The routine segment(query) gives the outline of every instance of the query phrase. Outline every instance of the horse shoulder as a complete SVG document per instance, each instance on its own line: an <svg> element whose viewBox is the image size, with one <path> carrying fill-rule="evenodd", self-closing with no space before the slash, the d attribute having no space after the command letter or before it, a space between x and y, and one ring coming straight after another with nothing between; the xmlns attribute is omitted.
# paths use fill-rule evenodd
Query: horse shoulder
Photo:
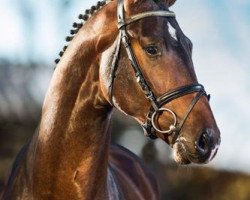
<svg viewBox="0 0 250 200"><path fill-rule="evenodd" d="M153 200L156 199L160 199L159 194L159 190L158 183L154 175L151 170L147 168L141 159L133 153L127 149L121 146L117 145L111 145L109 156L109 167L117 183L119 191L122 193L124 199L149 199Z"/></svg>

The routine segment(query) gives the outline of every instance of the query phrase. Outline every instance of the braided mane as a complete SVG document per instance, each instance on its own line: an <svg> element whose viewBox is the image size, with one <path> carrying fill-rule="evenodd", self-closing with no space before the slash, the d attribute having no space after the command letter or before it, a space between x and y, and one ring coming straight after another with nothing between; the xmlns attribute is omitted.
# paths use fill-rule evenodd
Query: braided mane
<svg viewBox="0 0 250 200"><path fill-rule="evenodd" d="M102 1L98 1L96 5L91 6L91 8L85 10L84 14L80 14L78 17L81 21L80 23L74 22L72 26L73 26L74 29L70 30L70 36L67 36L66 39L67 42L70 42L86 22L92 15L98 11L105 5L112 0L104 0ZM61 57L62 57L68 46L69 45L65 45L62 51L60 51L59 55L60 57L54 60L56 64L59 63Z"/></svg>
<svg viewBox="0 0 250 200"><path fill-rule="evenodd" d="M75 29L71 29L70 32L70 36L68 36L64 39L68 42L70 42L82 27L92 15L98 11L105 5L111 1L113 0L102 0L104 1L99 1L96 3L97 4L90 7L92 8L85 10L84 14L79 14L78 19L82 20L81 21L80 23L74 22L72 26ZM68 46L69 45L65 45L62 50L62 51L59 52L59 58L55 59L55 62L56 64L59 63L61 57L62 57ZM152 0L157 3L163 0Z"/></svg>

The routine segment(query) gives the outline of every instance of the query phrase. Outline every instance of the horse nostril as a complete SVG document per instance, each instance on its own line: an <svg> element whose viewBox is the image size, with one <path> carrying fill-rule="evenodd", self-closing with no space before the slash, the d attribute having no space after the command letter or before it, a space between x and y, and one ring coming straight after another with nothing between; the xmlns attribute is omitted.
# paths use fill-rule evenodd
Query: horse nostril
<svg viewBox="0 0 250 200"><path fill-rule="evenodd" d="M204 149L206 144L206 143L205 139L206 141L204 134L201 134L203 135L199 138L198 145L200 149Z"/></svg>
<svg viewBox="0 0 250 200"><path fill-rule="evenodd" d="M207 131L206 131L202 132L202 133L200 137L196 143L196 146L199 151L205 153L209 150L210 146L210 137Z"/></svg>

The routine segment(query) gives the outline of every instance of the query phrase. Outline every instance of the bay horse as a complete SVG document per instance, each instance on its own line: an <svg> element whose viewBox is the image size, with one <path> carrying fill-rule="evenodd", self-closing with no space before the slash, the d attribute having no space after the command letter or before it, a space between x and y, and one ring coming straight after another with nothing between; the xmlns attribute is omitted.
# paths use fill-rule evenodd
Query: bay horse
<svg viewBox="0 0 250 200"><path fill-rule="evenodd" d="M220 134L208 102L209 98L202 85L198 84L191 57L192 47L191 41L184 35L175 18L175 14L168 9L176 0L115 0L107 2L99 2L84 14L78 17L86 23L73 23L75 29L70 32L74 35L66 38L71 43L60 53L61 59L55 61L58 63L53 74L42 108L41 120L36 132L31 140L20 152L15 162L10 176L2 197L3 200L22 199L51 199L66 200L121 199L131 200L140 199L151 200L160 198L157 182L153 175L134 154L122 147L110 145L110 119L113 107L136 119L143 129L146 135L153 139L160 138L173 147L174 157L177 163L182 164L209 162L216 154L220 141ZM176 30L171 35L170 28Z"/></svg>

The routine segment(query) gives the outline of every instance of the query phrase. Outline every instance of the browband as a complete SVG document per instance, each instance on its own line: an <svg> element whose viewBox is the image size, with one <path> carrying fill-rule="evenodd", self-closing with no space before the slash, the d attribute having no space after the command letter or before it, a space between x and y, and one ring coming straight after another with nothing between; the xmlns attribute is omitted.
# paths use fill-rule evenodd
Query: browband
<svg viewBox="0 0 250 200"><path fill-rule="evenodd" d="M171 11L167 11L161 10L159 11L150 11L137 14L132 16L128 18L124 21L119 21L118 24L118 29L119 29L123 26L129 25L130 24L141 19L148 17L156 16L159 17L175 17L175 13Z"/></svg>

